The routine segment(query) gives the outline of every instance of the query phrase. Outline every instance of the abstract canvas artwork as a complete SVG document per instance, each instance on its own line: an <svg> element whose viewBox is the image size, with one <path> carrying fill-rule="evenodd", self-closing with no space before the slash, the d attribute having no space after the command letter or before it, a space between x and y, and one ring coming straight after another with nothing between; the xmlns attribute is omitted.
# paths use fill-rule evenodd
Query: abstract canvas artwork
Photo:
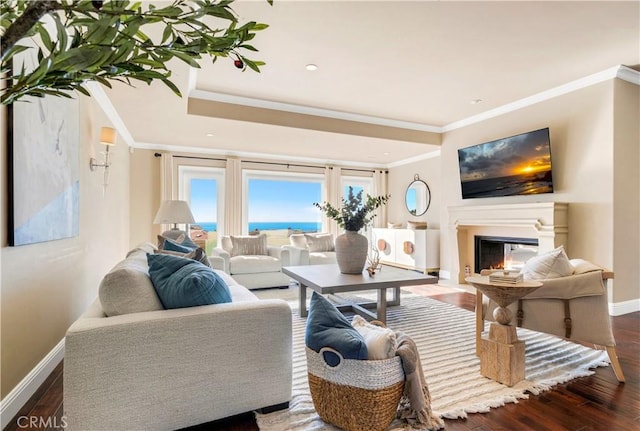
<svg viewBox="0 0 640 431"><path fill-rule="evenodd" d="M12 126L10 144L11 167L10 192L11 205L9 237L9 244L16 246L77 236L79 229L79 165L78 161L79 113L78 100L52 96L41 98L26 98L22 101L15 102L11 107Z"/></svg>

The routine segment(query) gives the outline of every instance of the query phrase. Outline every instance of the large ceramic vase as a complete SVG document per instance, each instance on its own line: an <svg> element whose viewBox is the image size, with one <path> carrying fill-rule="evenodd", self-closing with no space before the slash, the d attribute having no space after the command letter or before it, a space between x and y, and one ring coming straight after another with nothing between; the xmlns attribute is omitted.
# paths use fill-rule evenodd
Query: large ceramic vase
<svg viewBox="0 0 640 431"><path fill-rule="evenodd" d="M337 236L335 241L336 259L341 273L348 274L358 274L362 273L366 262L368 250L368 241L365 236L353 231L348 231Z"/></svg>

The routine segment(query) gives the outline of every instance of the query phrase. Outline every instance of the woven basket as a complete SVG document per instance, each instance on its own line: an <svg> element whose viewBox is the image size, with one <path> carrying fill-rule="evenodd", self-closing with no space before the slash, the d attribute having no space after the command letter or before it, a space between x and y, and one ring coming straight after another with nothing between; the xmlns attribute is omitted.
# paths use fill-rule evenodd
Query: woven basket
<svg viewBox="0 0 640 431"><path fill-rule="evenodd" d="M399 356L384 360L359 360L345 359L336 351L330 348L324 348L317 352L307 347L306 350L309 386L315 408L322 420L348 431L381 431L386 429L395 418L398 405L404 389L404 374ZM327 364L322 357L324 351L331 351L340 358L340 363L334 367Z"/></svg>

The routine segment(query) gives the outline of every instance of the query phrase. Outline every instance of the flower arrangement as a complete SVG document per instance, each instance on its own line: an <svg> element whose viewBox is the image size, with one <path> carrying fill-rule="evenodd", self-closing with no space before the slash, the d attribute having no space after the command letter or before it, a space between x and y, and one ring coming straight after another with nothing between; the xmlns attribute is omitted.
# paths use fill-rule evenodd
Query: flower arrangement
<svg viewBox="0 0 640 431"><path fill-rule="evenodd" d="M326 201L322 204L314 203L315 206L325 213L326 216L338 222L338 225L345 230L358 232L372 222L376 215L374 211L378 208L387 203L391 195L373 197L367 194L366 197L366 202L363 202L363 189L356 194L353 193L353 189L350 185L347 198L342 198L342 204L341 208L336 208Z"/></svg>

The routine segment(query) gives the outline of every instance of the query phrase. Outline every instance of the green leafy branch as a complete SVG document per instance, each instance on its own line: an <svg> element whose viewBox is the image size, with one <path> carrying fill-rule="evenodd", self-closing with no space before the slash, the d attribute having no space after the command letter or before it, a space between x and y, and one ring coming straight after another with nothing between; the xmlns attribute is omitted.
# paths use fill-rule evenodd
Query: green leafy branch
<svg viewBox="0 0 640 431"><path fill-rule="evenodd" d="M323 211L327 217L336 221L340 227L348 231L359 231L369 225L376 216L375 210L388 202L390 195L373 197L367 194L365 202L363 204L363 189L354 196L353 189L350 185L347 198L342 197L342 206L338 209L326 201L322 204L316 203L312 204Z"/></svg>
<svg viewBox="0 0 640 431"><path fill-rule="evenodd" d="M265 62L248 59L242 52L258 52L250 43L258 31L266 29L268 25L251 21L241 25L231 7L232 0L175 0L165 7L157 7L153 4L123 0L102 1L78 0L2 0L0 7L0 27L2 43L0 72L3 80L1 104L10 104L27 95L39 97L49 94L71 98L70 92L75 90L88 95L85 85L88 81L96 81L110 88L110 81L119 81L131 85L133 80L149 83L159 79L177 95L181 96L179 89L170 79L172 73L166 65L175 58L199 69L199 60L206 56L214 62L220 57L231 57L236 67L243 70L250 69L258 73ZM23 64L15 70L10 66L19 53L33 51L37 66L29 69ZM160 37L154 40L144 30L154 28L157 33L158 26L163 26ZM46 25L43 18L49 15L54 23ZM223 23L222 29L214 26Z"/></svg>

